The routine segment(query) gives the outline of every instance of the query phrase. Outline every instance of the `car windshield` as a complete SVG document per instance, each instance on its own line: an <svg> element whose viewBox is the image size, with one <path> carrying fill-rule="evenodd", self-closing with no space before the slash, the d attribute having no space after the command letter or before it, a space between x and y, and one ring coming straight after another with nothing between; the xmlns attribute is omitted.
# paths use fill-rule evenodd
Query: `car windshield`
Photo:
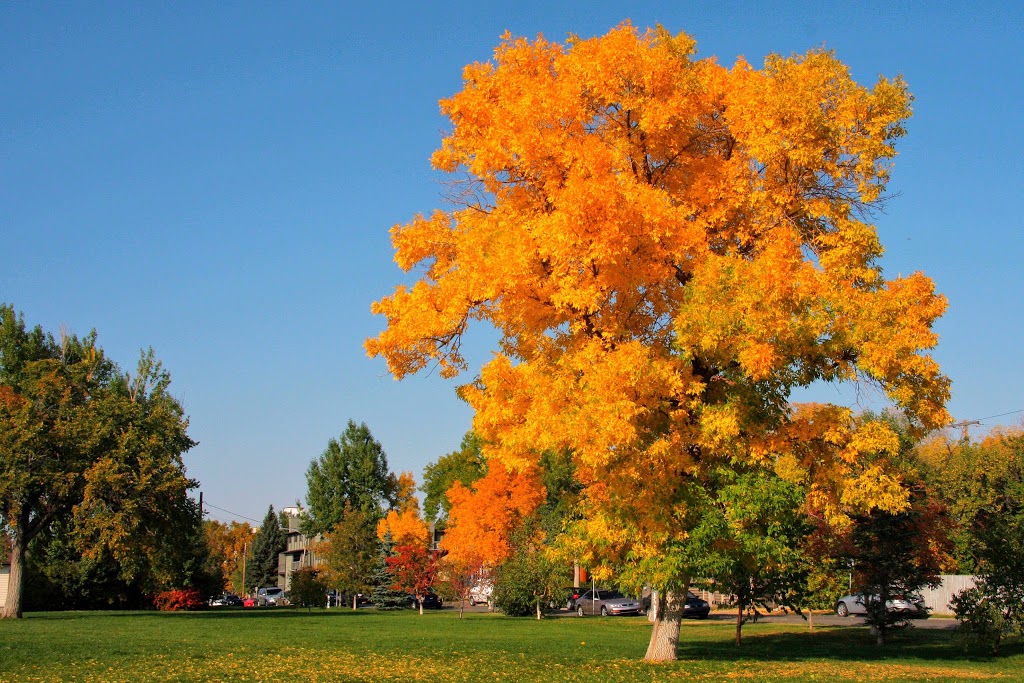
<svg viewBox="0 0 1024 683"><path fill-rule="evenodd" d="M599 591L597 599L604 600L623 598L624 596L620 593L616 591Z"/></svg>

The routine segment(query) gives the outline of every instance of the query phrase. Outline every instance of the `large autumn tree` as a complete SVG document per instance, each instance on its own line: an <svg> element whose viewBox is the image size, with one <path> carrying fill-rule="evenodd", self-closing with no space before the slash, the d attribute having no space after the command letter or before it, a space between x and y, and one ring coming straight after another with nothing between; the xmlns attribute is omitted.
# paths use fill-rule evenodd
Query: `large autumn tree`
<svg viewBox="0 0 1024 683"><path fill-rule="evenodd" d="M0 306L0 525L12 544L10 590L3 617L21 617L26 551L35 539L52 540L58 528L65 558L115 566L118 579L148 591L187 584L203 570L197 566L185 573L185 567L200 564L198 506L187 494L198 484L186 476L182 455L195 444L187 434L188 421L179 402L169 392L170 378L150 349L142 354L134 375L121 371L98 347L95 333L80 337L63 331L57 338L38 327L29 328L10 305Z"/></svg>
<svg viewBox="0 0 1024 683"><path fill-rule="evenodd" d="M471 322L490 324L501 334L496 354L459 393L475 410L473 428L484 441L484 456L517 469L531 465L544 450L572 453L588 529L609 552L632 558L663 597L647 658L675 659L682 604L691 571L682 548L704 480L721 466L769 467L804 486L813 505L840 522L851 507L906 507L907 491L883 465L863 464L859 455L896 449L895 435L884 427L858 428L848 410L824 405L798 414L789 403L793 390L818 382L875 384L921 431L947 422L948 382L927 352L938 340L931 326L947 305L922 273L885 280L878 262L883 250L869 216L883 196L911 100L903 80L880 78L871 89L857 84L832 53L821 49L790 57L770 55L759 69L741 59L730 68L696 56L692 38L624 25L599 38L558 43L505 37L491 61L465 67L463 90L440 104L453 127L432 159L435 168L450 174L452 206L392 229L398 266L419 272L419 280L372 305L388 326L365 345L370 356L383 356L397 378L434 366L447 378L469 369L460 345Z"/></svg>

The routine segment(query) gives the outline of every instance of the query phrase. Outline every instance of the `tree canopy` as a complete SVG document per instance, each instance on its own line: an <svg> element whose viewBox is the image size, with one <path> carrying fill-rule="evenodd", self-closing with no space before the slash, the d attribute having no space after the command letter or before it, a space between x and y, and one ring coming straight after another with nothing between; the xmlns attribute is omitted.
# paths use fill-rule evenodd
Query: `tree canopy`
<svg viewBox="0 0 1024 683"><path fill-rule="evenodd" d="M486 468L485 462L481 454L481 439L471 431L465 434L458 450L440 457L434 462L427 465L424 469L424 477L421 489L425 495L424 500L424 510L427 521L447 520L451 505L446 493L456 481L468 487L485 474Z"/></svg>
<svg viewBox="0 0 1024 683"><path fill-rule="evenodd" d="M307 495L308 513L304 521L304 533L309 536L332 531L342 519L347 504L379 519L393 502L397 481L389 469L386 454L365 423L357 424L350 419L339 439L330 439L326 448L320 457L312 461L307 471Z"/></svg>
<svg viewBox="0 0 1024 683"><path fill-rule="evenodd" d="M399 379L435 364L446 378L469 368L460 346L469 325L482 321L501 335L495 354L459 392L475 411L473 429L483 440L483 455L515 469L529 468L543 451L571 452L587 518L579 528L641 565L652 584L675 597L656 623L648 658L675 658L678 619L691 569L683 549L704 481L719 468L768 468L806 488L808 504L837 524L848 523L851 510L880 506L895 511L908 506L908 492L877 454L898 451L898 437L882 423L855 423L848 409L836 406L791 407L792 390L818 382L874 384L902 411L917 434L945 423L949 383L928 351L938 342L932 326L947 304L921 272L886 280L878 262L883 250L870 217L884 195L911 99L903 80L880 78L871 89L858 85L833 53L820 49L789 57L769 55L759 70L741 58L730 68L696 56L692 38L623 24L603 37L556 42L505 37L491 61L465 67L463 90L440 104L453 126L431 161L450 176L452 207L392 228L397 263L419 279L372 304L388 325L365 345Z"/></svg>
<svg viewBox="0 0 1024 683"><path fill-rule="evenodd" d="M144 591L180 586L191 579L181 573L190 562L183 554L193 551L200 537L198 506L187 495L198 484L187 477L181 456L195 444L187 434L188 422L180 403L169 393L170 377L150 349L141 355L135 375L123 372L97 346L95 331L82 338L66 332L55 338L38 327L28 328L10 305L0 306L0 520L12 543L11 592L3 616L20 617L25 553L33 539L53 540L59 527L62 558L71 562L110 563L119 579Z"/></svg>

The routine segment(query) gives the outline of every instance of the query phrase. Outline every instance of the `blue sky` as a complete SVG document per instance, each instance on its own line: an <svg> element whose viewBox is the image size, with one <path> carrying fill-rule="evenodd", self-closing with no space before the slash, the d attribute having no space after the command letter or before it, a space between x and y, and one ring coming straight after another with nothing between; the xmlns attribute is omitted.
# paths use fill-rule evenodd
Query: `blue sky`
<svg viewBox="0 0 1024 683"><path fill-rule="evenodd" d="M350 420L365 421L384 446L392 468L421 474L423 465L456 448L472 416L437 375L393 381L381 361L366 359L361 342L382 328L368 306L404 277L393 263L387 229L441 204L441 188L427 161L446 127L436 101L457 92L464 64L488 59L503 32L556 39L603 34L626 18L641 28L658 24L696 37L699 53L731 65L739 54L758 65L765 54L801 52L822 45L833 48L861 83L902 73L917 98L890 189L897 193L877 221L888 275L925 270L950 300L937 356L954 383L950 412L959 419L975 419L1024 410L1024 359L1021 355L1024 168L1024 5L1018 2L702 3L675 1L628 6L618 2L418 3L2 3L0 11L0 299L24 312L28 323L83 332L96 327L106 351L125 367L133 366L140 348L152 345L170 371L199 445L185 457L217 519L261 518L268 505L285 506L305 496L305 467ZM1024 412L985 420L985 426L1019 423ZM478 334L476 359L485 359L486 334ZM817 398L850 399L825 388Z"/></svg>

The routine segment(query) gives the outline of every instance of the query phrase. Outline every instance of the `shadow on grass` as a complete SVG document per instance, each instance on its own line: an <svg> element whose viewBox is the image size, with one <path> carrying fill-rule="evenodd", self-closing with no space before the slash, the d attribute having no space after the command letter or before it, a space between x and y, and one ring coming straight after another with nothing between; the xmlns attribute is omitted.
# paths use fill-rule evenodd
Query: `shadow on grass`
<svg viewBox="0 0 1024 683"><path fill-rule="evenodd" d="M25 614L26 619L66 620L106 618L145 618L149 617L176 618L223 619L232 620L244 619L293 618L315 619L336 618L352 618L379 613L371 609L349 610L341 609L315 609L308 611L304 608L278 607L272 608L222 608L191 611L171 611L163 612L155 610L107 611L98 610L90 611L36 612Z"/></svg>
<svg viewBox="0 0 1024 683"><path fill-rule="evenodd" d="M965 653L953 633L947 630L905 629L892 633L886 646L878 646L867 627L844 627L824 627L815 631L744 634L742 646L737 647L733 641L707 640L688 642L681 640L678 648L679 658L687 660L728 661L749 660L753 661L796 662L825 659L855 662L884 662L893 660L950 661L956 660L991 661L1024 653L1024 644L1019 641L1006 644L995 658L976 652Z"/></svg>

